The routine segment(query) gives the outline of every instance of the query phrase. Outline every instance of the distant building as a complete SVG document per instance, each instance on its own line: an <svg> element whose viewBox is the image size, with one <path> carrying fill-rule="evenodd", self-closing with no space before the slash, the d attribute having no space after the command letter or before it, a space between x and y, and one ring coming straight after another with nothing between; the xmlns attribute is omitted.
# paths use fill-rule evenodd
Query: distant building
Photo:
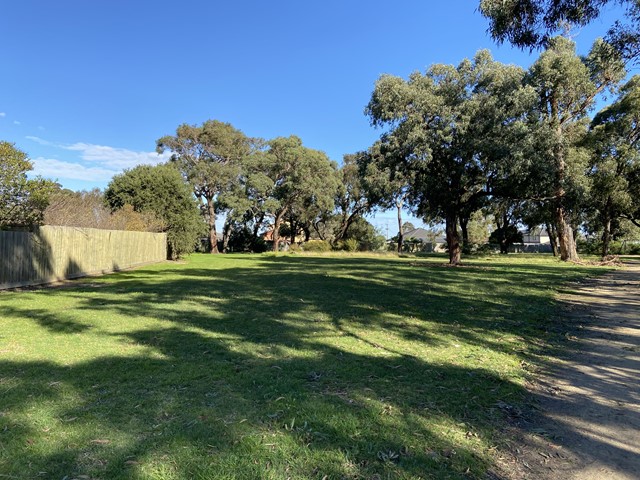
<svg viewBox="0 0 640 480"><path fill-rule="evenodd" d="M440 252L445 251L446 243L446 239L443 235L421 228L416 228L403 233L403 242L406 250L413 252L421 251L426 252Z"/></svg>
<svg viewBox="0 0 640 480"><path fill-rule="evenodd" d="M550 238L548 233L546 229L542 228L534 228L534 229L522 232L523 236L523 242L526 246L526 244L540 245L545 245L550 244Z"/></svg>
<svg viewBox="0 0 640 480"><path fill-rule="evenodd" d="M514 244L508 250L513 253L548 253L552 252L549 234L546 229L537 227L530 230L520 232L523 234L523 242Z"/></svg>

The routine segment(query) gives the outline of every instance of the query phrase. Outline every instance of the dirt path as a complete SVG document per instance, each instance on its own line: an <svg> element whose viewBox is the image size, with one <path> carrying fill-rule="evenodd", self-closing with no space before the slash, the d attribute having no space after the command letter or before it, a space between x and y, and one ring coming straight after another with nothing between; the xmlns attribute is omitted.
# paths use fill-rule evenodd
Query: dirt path
<svg viewBox="0 0 640 480"><path fill-rule="evenodd" d="M577 349L552 365L549 372L540 379L534 393L537 412L532 415L534 424L527 424L521 443L514 448L514 458L509 461L510 478L514 480L640 480L640 261L634 261L625 268L584 283L573 293L563 297L570 322L576 329L569 337L579 343Z"/></svg>

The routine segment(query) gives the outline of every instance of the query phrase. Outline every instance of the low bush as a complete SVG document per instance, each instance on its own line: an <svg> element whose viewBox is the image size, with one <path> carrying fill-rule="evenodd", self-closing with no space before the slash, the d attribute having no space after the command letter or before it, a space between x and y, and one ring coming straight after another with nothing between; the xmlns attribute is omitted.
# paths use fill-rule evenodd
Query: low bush
<svg viewBox="0 0 640 480"><path fill-rule="evenodd" d="M297 243L294 243L289 246L289 250L287 250L291 253L294 253L301 252L303 249L301 245Z"/></svg>
<svg viewBox="0 0 640 480"><path fill-rule="evenodd" d="M302 245L302 249L307 252L327 252L331 250L331 246L330 243L324 240L310 240Z"/></svg>
<svg viewBox="0 0 640 480"><path fill-rule="evenodd" d="M354 238L349 238L345 240L341 242L340 241L339 249L349 252L354 252L358 250L359 244L358 240Z"/></svg>

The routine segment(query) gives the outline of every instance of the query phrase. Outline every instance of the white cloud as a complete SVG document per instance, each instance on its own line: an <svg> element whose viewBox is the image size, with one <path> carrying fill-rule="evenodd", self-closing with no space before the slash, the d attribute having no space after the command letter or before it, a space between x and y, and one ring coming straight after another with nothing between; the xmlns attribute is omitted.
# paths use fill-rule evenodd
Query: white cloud
<svg viewBox="0 0 640 480"><path fill-rule="evenodd" d="M34 174L54 179L59 179L80 180L98 182L108 182L118 171L100 167L86 167L80 164L62 161L48 158L39 157L31 160L34 166L33 171Z"/></svg>
<svg viewBox="0 0 640 480"><path fill-rule="evenodd" d="M38 130L43 131L46 129L42 126L38 126L38 128L37 126Z"/></svg>
<svg viewBox="0 0 640 480"><path fill-rule="evenodd" d="M21 125L21 122L16 120L14 120L13 123L15 125Z"/></svg>
<svg viewBox="0 0 640 480"><path fill-rule="evenodd" d="M171 155L167 152L161 155L154 152L135 151L127 149L80 142L69 145L55 143L33 136L27 136L26 138L42 145L49 146L79 152L80 157L83 161L96 164L105 169L120 171L124 169L128 169L143 164L154 165L167 161Z"/></svg>
<svg viewBox="0 0 640 480"><path fill-rule="evenodd" d="M25 138L40 144L41 145L50 146L61 147L61 146L45 140L38 137L32 136L26 136Z"/></svg>
<svg viewBox="0 0 640 480"><path fill-rule="evenodd" d="M4 112L0 112L0 117L6 117L6 113Z"/></svg>
<svg viewBox="0 0 640 480"><path fill-rule="evenodd" d="M126 149L107 146L83 143L77 143L61 147L68 150L80 152L80 155L83 160L119 169L131 168L137 165L144 164L154 165L168 160L170 155L167 153L160 155L155 152L139 152Z"/></svg>

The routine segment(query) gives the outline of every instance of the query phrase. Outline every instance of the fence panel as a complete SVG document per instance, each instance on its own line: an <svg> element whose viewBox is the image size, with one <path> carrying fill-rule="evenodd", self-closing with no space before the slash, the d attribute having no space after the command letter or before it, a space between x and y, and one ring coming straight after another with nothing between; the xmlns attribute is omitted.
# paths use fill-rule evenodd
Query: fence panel
<svg viewBox="0 0 640 480"><path fill-rule="evenodd" d="M86 228L51 226L42 226L31 232L9 231L0 231L0 289L46 283L93 274L106 273L132 267L166 260L167 254L166 234L162 233L104 230Z"/></svg>

